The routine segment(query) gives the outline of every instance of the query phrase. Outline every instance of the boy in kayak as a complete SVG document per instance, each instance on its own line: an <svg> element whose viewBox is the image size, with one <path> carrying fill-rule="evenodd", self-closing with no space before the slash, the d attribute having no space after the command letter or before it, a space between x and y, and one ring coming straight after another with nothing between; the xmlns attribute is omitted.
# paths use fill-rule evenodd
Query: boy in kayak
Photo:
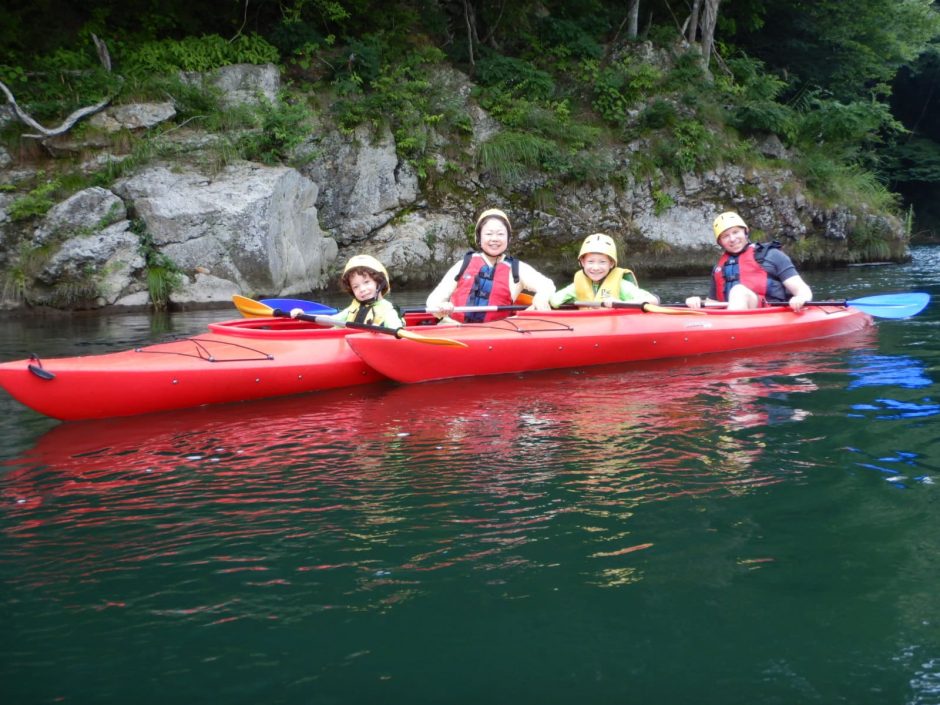
<svg viewBox="0 0 940 705"><path fill-rule="evenodd" d="M812 291L798 273L790 258L779 249L779 243L757 244L749 242L749 228L736 212L726 212L719 215L713 223L713 230L718 244L724 251L713 270L709 294L704 301L698 295L687 298L686 303L689 308L698 309L705 305L727 302L727 310L740 310L757 308L765 305L769 301L787 301L792 311L800 311L808 300L812 300Z"/></svg>
<svg viewBox="0 0 940 705"><path fill-rule="evenodd" d="M389 328L399 328L404 325L397 311L390 301L384 298L390 291L389 276L385 267L374 257L367 255L355 255L346 263L341 280L341 287L355 297L350 305L332 316L338 320L382 326Z"/></svg>
<svg viewBox="0 0 940 705"><path fill-rule="evenodd" d="M531 310L550 310L549 298L556 291L553 282L529 265L506 254L512 232L508 216L500 209L488 209L479 216L475 228L477 251L468 252L462 260L454 264L427 298L426 306L440 318L451 317L462 322L478 322L494 320L508 316L512 312L504 311L454 313L454 308L460 306L499 306L512 305L523 289L534 292Z"/></svg>
<svg viewBox="0 0 940 705"><path fill-rule="evenodd" d="M552 295L550 301L552 307L556 308L575 301L596 301L607 302L608 307L612 301L659 303L659 298L653 294L640 288L632 271L618 266L616 244L607 234L597 233L588 236L583 242L579 252L580 271L575 274L573 282Z"/></svg>

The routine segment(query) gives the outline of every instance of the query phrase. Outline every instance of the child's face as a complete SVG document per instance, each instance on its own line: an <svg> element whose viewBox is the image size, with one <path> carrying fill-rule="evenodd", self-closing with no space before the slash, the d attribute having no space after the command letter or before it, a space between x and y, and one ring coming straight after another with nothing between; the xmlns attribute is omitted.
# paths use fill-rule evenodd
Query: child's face
<svg viewBox="0 0 940 705"><path fill-rule="evenodd" d="M348 282L354 296L360 303L374 299L377 291L377 282L367 273L354 272L349 278Z"/></svg>
<svg viewBox="0 0 940 705"><path fill-rule="evenodd" d="M484 253L492 257L497 257L507 249L508 243L508 233L505 224L497 218L489 218L483 225L480 231L480 239L481 247Z"/></svg>
<svg viewBox="0 0 940 705"><path fill-rule="evenodd" d="M582 257L581 262L584 273L594 282L600 282L605 278L612 268L613 263L607 255L593 253L589 253Z"/></svg>

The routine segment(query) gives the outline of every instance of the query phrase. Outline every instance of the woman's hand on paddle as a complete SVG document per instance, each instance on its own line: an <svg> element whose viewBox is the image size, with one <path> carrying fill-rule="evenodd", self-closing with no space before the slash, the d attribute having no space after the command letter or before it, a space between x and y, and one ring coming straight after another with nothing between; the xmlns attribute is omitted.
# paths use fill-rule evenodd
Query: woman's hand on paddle
<svg viewBox="0 0 940 705"><path fill-rule="evenodd" d="M454 311L454 304L450 301L444 301L432 307L430 305L428 308L433 310L434 314L440 319L448 318Z"/></svg>
<svg viewBox="0 0 940 705"><path fill-rule="evenodd" d="M533 297L532 304L525 310L534 311L550 311L552 310L549 299L548 297L537 296Z"/></svg>
<svg viewBox="0 0 940 705"><path fill-rule="evenodd" d="M702 308L703 304L702 298L698 296L693 296L686 298L685 303L688 308L693 309L698 309Z"/></svg>
<svg viewBox="0 0 940 705"><path fill-rule="evenodd" d="M291 319L297 319L300 315L304 314L304 310L300 307L291 309L290 314Z"/></svg>

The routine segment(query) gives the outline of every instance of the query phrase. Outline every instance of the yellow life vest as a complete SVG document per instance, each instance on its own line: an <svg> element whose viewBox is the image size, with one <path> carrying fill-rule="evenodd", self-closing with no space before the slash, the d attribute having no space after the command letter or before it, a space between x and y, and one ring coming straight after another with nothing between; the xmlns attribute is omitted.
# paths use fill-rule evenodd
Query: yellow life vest
<svg viewBox="0 0 940 705"><path fill-rule="evenodd" d="M625 278L636 286L637 282L635 276L631 270L614 266L601 283L595 284L582 270L575 273L574 281L576 300L581 301L599 301L607 299L619 300L621 283Z"/></svg>
<svg viewBox="0 0 940 705"><path fill-rule="evenodd" d="M374 302L366 303L364 307L366 311L360 312L363 306L359 301L354 299L348 308L345 320L347 322L356 322L379 326L383 325L388 315L389 311L394 311L394 306L388 301L384 299L380 299ZM358 315L361 320L356 320Z"/></svg>

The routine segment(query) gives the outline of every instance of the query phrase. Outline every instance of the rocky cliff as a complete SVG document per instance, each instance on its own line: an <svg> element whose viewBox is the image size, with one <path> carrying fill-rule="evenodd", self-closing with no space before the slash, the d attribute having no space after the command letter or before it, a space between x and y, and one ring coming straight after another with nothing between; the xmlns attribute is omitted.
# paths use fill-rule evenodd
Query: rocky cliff
<svg viewBox="0 0 940 705"><path fill-rule="evenodd" d="M850 260L849 239L863 229L889 243L889 258L905 258L907 243L902 224L890 214L870 212L860 203L821 207L808 197L786 165L748 169L729 162L702 174L687 174L672 185L643 180L558 186L534 176L509 189L499 188L475 157L480 144L500 128L471 98L471 81L453 69L440 72L472 121L469 137L460 143L431 130L430 141L441 154L424 178L401 156L390 130L363 126L347 132L321 118L295 152L291 167L237 161L220 168L204 158L217 137L183 124L160 138L174 146L105 186L82 189L38 218L11 218L11 209L22 193L0 191L0 266L3 270L2 308L42 304L66 308L147 305L153 293L147 281L156 260L177 272L169 299L174 304L195 304L227 300L234 292L250 296L303 294L332 287L343 262L354 253L369 253L384 261L397 287L428 287L470 245L474 216L487 206L506 209L514 223L511 251L562 280L570 275L581 238L593 232L607 232L619 242L624 262L641 274L702 272L717 256L710 224L716 212L737 209L751 225L755 239L779 239L798 262L829 264ZM99 135L116 132L134 137L173 117L172 104L112 107L96 117L96 131L49 143L43 158L23 159L0 153L0 180L13 188L67 158L87 173L127 157ZM278 72L275 67L238 67L186 80L212 82L232 104L278 93ZM608 159L627 165L645 146L641 142L609 146ZM773 139L759 147L779 165L786 164L786 151Z"/></svg>

